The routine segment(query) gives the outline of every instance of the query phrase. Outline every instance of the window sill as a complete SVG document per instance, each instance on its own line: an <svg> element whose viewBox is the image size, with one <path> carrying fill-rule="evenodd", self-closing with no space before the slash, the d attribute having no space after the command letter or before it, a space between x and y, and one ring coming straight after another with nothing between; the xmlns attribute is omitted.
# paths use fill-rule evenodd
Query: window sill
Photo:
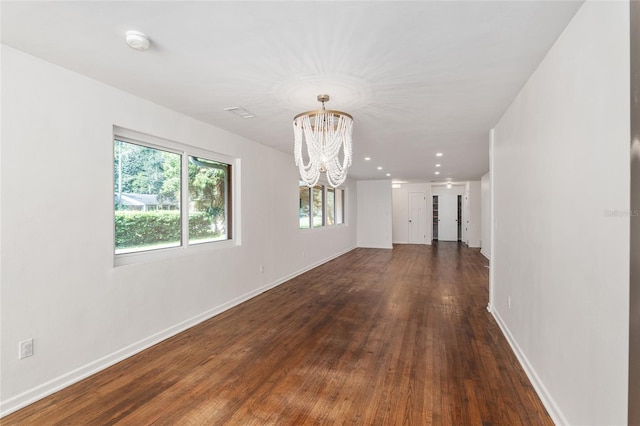
<svg viewBox="0 0 640 426"><path fill-rule="evenodd" d="M162 248L138 252L118 254L114 256L114 267L118 267L146 263L162 261L201 252L206 251L235 247L241 245L235 240L226 240L222 241L216 241L197 243L186 246L167 248Z"/></svg>
<svg viewBox="0 0 640 426"><path fill-rule="evenodd" d="M315 227L313 228L299 228L300 233L301 232L310 232L326 230L333 230L340 229L344 227L347 227L348 225L343 223L343 224L332 225Z"/></svg>

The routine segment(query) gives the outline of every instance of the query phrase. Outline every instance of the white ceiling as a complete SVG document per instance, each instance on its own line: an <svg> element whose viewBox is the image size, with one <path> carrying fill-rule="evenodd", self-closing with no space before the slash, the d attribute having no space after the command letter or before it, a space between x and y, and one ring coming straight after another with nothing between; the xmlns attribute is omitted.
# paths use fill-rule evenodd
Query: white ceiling
<svg viewBox="0 0 640 426"><path fill-rule="evenodd" d="M349 175L358 179L386 178L388 172L395 179L411 181L475 180L489 170L488 134L582 3L578 1L487 1L452 2L400 1L313 2L175 1L135 2L121 1L19 2L1 1L1 34L3 43L180 112L287 153L293 150L292 118L296 113L320 107L315 96L324 92L332 96L326 107L345 111L354 116L354 162ZM124 42L125 31L134 29L144 32L152 39L152 48L144 53L132 50ZM257 116L245 120L223 109L240 105ZM441 163L437 177L435 163ZM445 153L436 160L435 152Z"/></svg>

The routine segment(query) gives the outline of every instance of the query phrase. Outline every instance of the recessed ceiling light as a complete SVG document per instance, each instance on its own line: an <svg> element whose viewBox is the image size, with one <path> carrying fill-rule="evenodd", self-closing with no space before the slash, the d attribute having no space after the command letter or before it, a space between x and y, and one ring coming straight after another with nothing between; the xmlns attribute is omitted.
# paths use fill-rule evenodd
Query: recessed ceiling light
<svg viewBox="0 0 640 426"><path fill-rule="evenodd" d="M389 173L387 173L386 176L389 177L392 175Z"/></svg>
<svg viewBox="0 0 640 426"><path fill-rule="evenodd" d="M377 170L381 170L384 168L380 166L379 167L378 165Z"/></svg>
<svg viewBox="0 0 640 426"><path fill-rule="evenodd" d="M254 114L245 109L241 107L231 107L227 108L224 108L225 111L228 111L233 113L243 118L243 119L254 118L255 116Z"/></svg>
<svg viewBox="0 0 640 426"><path fill-rule="evenodd" d="M397 189L401 188L401 184L397 183L392 183L392 187L393 189Z"/></svg>
<svg viewBox="0 0 640 426"><path fill-rule="evenodd" d="M126 42L131 48L139 51L143 51L147 50L150 46L150 41L149 37L145 34L141 32L131 30L133 31L127 31L126 36Z"/></svg>
<svg viewBox="0 0 640 426"><path fill-rule="evenodd" d="M370 161L371 159L371 157L365 157L364 160L366 161Z"/></svg>
<svg viewBox="0 0 640 426"><path fill-rule="evenodd" d="M437 171L433 174L438 175L441 173L438 171Z"/></svg>
<svg viewBox="0 0 640 426"><path fill-rule="evenodd" d="M443 153L439 152L441 153L436 153L436 156L439 157L443 156Z"/></svg>
<svg viewBox="0 0 640 426"><path fill-rule="evenodd" d="M450 183L446 185L446 186L449 190L452 186Z"/></svg>
<svg viewBox="0 0 640 426"><path fill-rule="evenodd" d="M441 167L441 164L436 164L435 167Z"/></svg>

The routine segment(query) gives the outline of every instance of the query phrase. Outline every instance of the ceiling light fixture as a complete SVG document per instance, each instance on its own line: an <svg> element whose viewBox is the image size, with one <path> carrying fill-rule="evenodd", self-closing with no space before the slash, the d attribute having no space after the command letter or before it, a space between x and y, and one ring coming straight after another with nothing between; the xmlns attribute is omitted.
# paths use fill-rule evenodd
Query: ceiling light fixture
<svg viewBox="0 0 640 426"><path fill-rule="evenodd" d="M436 164L435 167L441 167L441 164Z"/></svg>
<svg viewBox="0 0 640 426"><path fill-rule="evenodd" d="M392 175L390 173L386 173L386 176L389 177Z"/></svg>
<svg viewBox="0 0 640 426"><path fill-rule="evenodd" d="M133 31L127 31L126 36L126 41L129 46L134 50L143 51L147 50L150 46L150 41L149 37L145 34L141 32L131 30Z"/></svg>
<svg viewBox="0 0 640 426"><path fill-rule="evenodd" d="M382 166L378 166L377 169L377 170L381 170L384 168Z"/></svg>
<svg viewBox="0 0 640 426"><path fill-rule="evenodd" d="M370 161L371 159L371 157L365 157L364 160L366 161Z"/></svg>
<svg viewBox="0 0 640 426"><path fill-rule="evenodd" d="M327 180L332 187L337 187L345 181L348 169L352 162L352 133L353 119L351 115L340 111L325 109L325 102L329 101L329 95L323 94L317 96L317 100L322 103L322 109L304 112L297 115L293 118L295 164L299 167L301 180L311 187L316 184L321 173L326 173ZM302 154L304 143L310 161L305 166ZM342 159L339 158L342 150Z"/></svg>
<svg viewBox="0 0 640 426"><path fill-rule="evenodd" d="M436 153L437 158L438 157L442 157L443 155L443 153L439 152L440 153Z"/></svg>
<svg viewBox="0 0 640 426"><path fill-rule="evenodd" d="M441 173L438 171L437 171L433 174L438 175Z"/></svg>

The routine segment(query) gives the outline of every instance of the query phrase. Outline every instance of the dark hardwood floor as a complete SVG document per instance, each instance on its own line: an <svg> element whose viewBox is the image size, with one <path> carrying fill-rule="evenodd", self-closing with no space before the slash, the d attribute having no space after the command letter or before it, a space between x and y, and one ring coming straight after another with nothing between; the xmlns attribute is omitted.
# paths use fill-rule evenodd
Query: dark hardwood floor
<svg viewBox="0 0 640 426"><path fill-rule="evenodd" d="M440 243L434 246L398 245L392 250L358 249L321 266L89 378L2 419L2 425L109 425L113 424L132 425L250 425L347 424L374 425L549 425L553 424L501 332L486 308L488 300L488 262L479 252L456 243Z"/></svg>

